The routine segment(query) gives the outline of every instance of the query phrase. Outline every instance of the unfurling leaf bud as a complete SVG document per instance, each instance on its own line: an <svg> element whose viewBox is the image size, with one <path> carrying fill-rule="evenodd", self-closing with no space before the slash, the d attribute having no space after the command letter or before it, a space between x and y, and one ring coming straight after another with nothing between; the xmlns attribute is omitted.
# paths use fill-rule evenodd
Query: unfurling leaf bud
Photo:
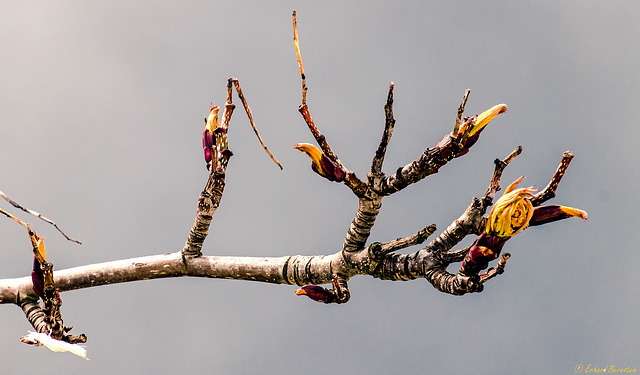
<svg viewBox="0 0 640 375"><path fill-rule="evenodd" d="M464 141L463 148L454 157L459 157L465 155L469 150L478 140L481 132L496 116L507 111L507 104L499 104L485 111L479 115L471 117L465 117L460 129L455 136L458 138L463 134L467 133L467 137ZM437 147L445 145L453 136L452 134L448 134L438 143Z"/></svg>
<svg viewBox="0 0 640 375"><path fill-rule="evenodd" d="M494 235L483 232L477 239L465 257L461 269L464 274L468 276L476 274L488 267L488 263L498 257L508 237L504 239Z"/></svg>
<svg viewBox="0 0 640 375"><path fill-rule="evenodd" d="M312 170L322 176L331 181L339 182L343 181L346 176L346 171L339 167L316 147L308 143L299 143L294 146L294 148L307 154L312 159Z"/></svg>
<svg viewBox="0 0 640 375"><path fill-rule="evenodd" d="M547 223L571 217L579 217L586 221L587 213L583 210L567 207L554 205L537 207L533 207L531 200L535 191L532 187L516 189L517 185L525 177L520 177L506 188L502 197L496 202L489 215L485 231L480 235L467 254L460 269L466 276L476 274L488 267L488 263L498 257L505 242L514 235L528 227Z"/></svg>
<svg viewBox="0 0 640 375"><path fill-rule="evenodd" d="M213 154L213 149L216 145L216 141L215 132L219 125L218 118L219 106L212 105L210 109L210 113L207 119L205 119L205 128L203 132L203 141L202 139L203 146L204 156L207 167L208 170L211 165Z"/></svg>
<svg viewBox="0 0 640 375"><path fill-rule="evenodd" d="M499 104L485 111L476 117L474 122L473 118L468 119L463 123L459 133L464 133L468 131L468 137L471 138L472 137L484 129L485 126L490 122L498 115L507 111L507 104ZM471 129L467 129L470 125Z"/></svg>
<svg viewBox="0 0 640 375"><path fill-rule="evenodd" d="M528 188L522 188L514 190L516 186L522 179L522 177L507 188L504 195L496 202L489 215L486 228L486 233L495 235L501 238L508 238L516 234L527 227L533 215L534 208L530 200L533 198L534 189L530 187Z"/></svg>
<svg viewBox="0 0 640 375"><path fill-rule="evenodd" d="M328 304L333 302L336 296L334 291L325 288L317 285L306 285L294 291L296 295L305 295L311 299L315 301L324 303Z"/></svg>
<svg viewBox="0 0 640 375"><path fill-rule="evenodd" d="M533 217L532 217L529 225L532 226L544 224L555 221L572 217L579 217L586 221L588 216L586 212L582 210L569 207L562 206L556 205L548 205L550 206L537 207L534 211Z"/></svg>

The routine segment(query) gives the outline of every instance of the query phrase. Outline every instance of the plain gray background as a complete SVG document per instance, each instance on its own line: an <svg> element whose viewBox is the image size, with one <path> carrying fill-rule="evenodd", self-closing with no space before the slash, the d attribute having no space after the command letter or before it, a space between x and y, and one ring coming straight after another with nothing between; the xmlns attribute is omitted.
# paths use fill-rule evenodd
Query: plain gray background
<svg viewBox="0 0 640 375"><path fill-rule="evenodd" d="M633 1L444 1L440 2L326 1L235 2L187 1L176 4L154 2L7 1L0 4L0 189L17 201L55 220L68 234L83 241L82 247L65 240L52 227L1 202L46 237L48 257L56 269L180 250L194 218L197 198L206 180L200 134L211 103L224 104L227 77L238 76L265 142L286 168L281 172L262 151L241 108L236 109L230 131L231 158L225 194L203 249L206 255L269 256L327 254L338 251L358 203L348 189L315 176L307 157L292 148L298 142L314 141L299 114L300 80L292 38L291 11L296 8L312 116L344 164L364 179L381 134L388 83L394 80L396 128L383 169L388 173L416 158L451 130L464 89L472 89L466 114L473 115L501 102L510 109L491 123L471 152L422 182L386 199L370 241L384 241L412 234L432 222L444 230L488 184L495 160L522 144L524 151L505 171L503 186L525 174L524 186L545 187L566 149L576 155L552 203L582 208L590 213L587 223L574 219L530 229L510 240L504 250L513 253L505 274L489 283L483 293L458 297L442 294L424 280L392 282L359 276L350 281L352 297L348 305L322 305L292 294L297 287L224 280L176 279L129 283L63 293L63 316L76 334L86 333L89 361L21 344L18 339L31 329L20 310L11 305L0 306L0 361L3 374L47 369L50 373L86 373L369 374L414 373L573 374L576 366L640 368L638 276L638 131L640 5ZM0 217L0 278L28 276L33 255L24 228Z"/></svg>

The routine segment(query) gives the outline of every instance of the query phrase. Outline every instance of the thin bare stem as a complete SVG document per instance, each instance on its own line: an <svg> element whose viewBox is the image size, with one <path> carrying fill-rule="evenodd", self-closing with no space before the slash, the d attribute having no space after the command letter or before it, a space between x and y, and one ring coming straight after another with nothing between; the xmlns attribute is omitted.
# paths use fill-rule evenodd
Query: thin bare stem
<svg viewBox="0 0 640 375"><path fill-rule="evenodd" d="M324 153L328 157L341 168L345 169L341 162L339 161L338 157L334 154L325 137L319 130L312 119L307 104L307 94L306 77L304 71L300 52L297 28L296 12L294 10L292 16L293 20L294 42L301 75L302 85L302 102L299 108L299 111L307 124L309 129Z"/></svg>
<svg viewBox="0 0 640 375"><path fill-rule="evenodd" d="M29 229L29 225L18 218L14 216L8 212L2 209L0 209L0 213L4 214L4 215L20 224L28 229Z"/></svg>
<svg viewBox="0 0 640 375"><path fill-rule="evenodd" d="M394 129L395 121L393 114L393 95L394 83L390 82L386 105L384 106L385 116L385 127L382 138L374 157L371 168L371 174L381 174L382 166L388 145Z"/></svg>
<svg viewBox="0 0 640 375"><path fill-rule="evenodd" d="M343 182L359 197L363 195L366 189L365 183L356 176L354 172L348 170L342 163L338 157L331 148L325 137L319 130L312 119L307 103L307 93L306 78L301 57L298 37L296 13L294 10L292 15L293 23L294 41L302 82L302 102L298 109L319 146L324 154L340 168L347 172L347 176Z"/></svg>
<svg viewBox="0 0 640 375"><path fill-rule="evenodd" d="M491 180L490 185L484 197L485 204L490 204L495 196L496 192L501 189L500 185L500 181L502 173L508 164L519 155L522 151L522 146L518 146L514 151L503 160L497 159L494 161L495 165L494 173Z"/></svg>
<svg viewBox="0 0 640 375"><path fill-rule="evenodd" d="M511 255L510 253L503 253L499 261L498 265L494 268L489 269L486 273L480 274L480 283L484 283L498 275L503 273L507 262Z"/></svg>
<svg viewBox="0 0 640 375"><path fill-rule="evenodd" d="M574 156L570 151L564 152L560 163L557 169L549 183L544 189L535 195L531 202L534 206L538 206L546 201L555 197L556 195L556 190L569 164Z"/></svg>
<svg viewBox="0 0 640 375"><path fill-rule="evenodd" d="M464 94L463 99L458 109L455 123L454 128L452 133L452 137L457 137L461 122L464 111L468 97L470 93L470 89L467 89Z"/></svg>
<svg viewBox="0 0 640 375"><path fill-rule="evenodd" d="M306 107L306 93L307 95L306 79L304 71L300 52L298 35L297 26L296 11L294 10L292 14L293 23L294 41L298 63L301 75L302 85L302 106Z"/></svg>
<svg viewBox="0 0 640 375"><path fill-rule="evenodd" d="M68 240L77 244L81 244L81 242L77 240L71 238L64 233L56 224L56 223L37 212L24 207L12 200L5 194L0 190L0 196L12 205L17 208L23 211L35 216L48 223L52 225ZM17 218L10 216L15 220L21 223ZM3 211L4 214L7 215L6 211Z"/></svg>
<svg viewBox="0 0 640 375"><path fill-rule="evenodd" d="M435 232L436 228L436 224L432 224L424 228L414 235L386 242L387 243L375 243L369 246L369 252L371 257L376 259L381 258L390 253L408 247L423 243L429 236Z"/></svg>
<svg viewBox="0 0 640 375"><path fill-rule="evenodd" d="M264 143L260 135L253 119L252 113L244 96L238 80L234 78L232 80L235 86L238 95L244 107L252 127L260 143L265 151L274 162L279 166L282 171L283 167L277 159L273 156Z"/></svg>
<svg viewBox="0 0 640 375"><path fill-rule="evenodd" d="M216 145L213 151L212 164L207 182L198 199L197 212L196 217L181 253L185 257L194 258L202 255L201 249L206 238L213 216L221 201L225 184L225 178L227 165L232 153L228 148L228 129L231 117L234 110L235 106L232 102L232 79L230 78L227 85L227 97L221 121L218 128L214 129L216 133Z"/></svg>

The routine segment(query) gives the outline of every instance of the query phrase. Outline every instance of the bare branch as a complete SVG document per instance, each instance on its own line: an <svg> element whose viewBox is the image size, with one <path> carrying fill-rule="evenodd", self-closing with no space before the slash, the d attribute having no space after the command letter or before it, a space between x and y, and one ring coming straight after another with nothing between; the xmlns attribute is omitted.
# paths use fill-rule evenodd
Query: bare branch
<svg viewBox="0 0 640 375"><path fill-rule="evenodd" d="M490 184L489 188L485 194L483 199L487 204L491 204L495 196L496 192L500 190L500 181L503 171L509 163L519 155L522 151L522 146L518 146L514 151L503 160L497 159L494 161L495 165L495 169Z"/></svg>
<svg viewBox="0 0 640 375"><path fill-rule="evenodd" d="M369 256L373 259L380 259L388 254L404 248L423 243L429 236L435 232L436 228L436 224L432 224L424 228L414 235L403 238L399 238L395 240L384 243L374 243L369 246Z"/></svg>
<svg viewBox="0 0 640 375"><path fill-rule="evenodd" d="M319 131L312 118L307 103L307 94L306 77L304 71L300 52L297 27L296 13L294 10L292 16L293 23L294 41L302 82L302 103L298 109L319 146L322 150L323 154L328 158L339 168L345 171L346 175L344 182L354 193L356 196L360 197L365 194L366 187L365 183L357 177L355 173L349 170L345 167L331 148L324 135Z"/></svg>
<svg viewBox="0 0 640 375"><path fill-rule="evenodd" d="M461 122L464 111L468 97L470 93L470 89L466 89L461 103L458 109L455 123L454 128L451 134L453 138L457 137Z"/></svg>
<svg viewBox="0 0 640 375"><path fill-rule="evenodd" d="M552 177L548 185L544 189L537 193L532 201L533 206L538 206L546 201L551 199L556 196L556 190L569 164L574 156L570 151L564 152L560 163L556 171Z"/></svg>
<svg viewBox="0 0 640 375"><path fill-rule="evenodd" d="M238 80L234 78L230 80L232 80L235 86L238 95L244 107L252 127L260 143L265 151L269 156L280 168L282 170L283 168L279 161L273 156L264 143L262 139L254 122L253 118L252 113L244 96Z"/></svg>
<svg viewBox="0 0 640 375"><path fill-rule="evenodd" d="M17 208L23 211L35 216L48 223L52 225L68 240L76 243L81 245L81 242L77 240L73 239L68 236L58 227L56 223L49 219L48 219L37 212L24 207L12 200L4 193L0 190L0 196L12 205ZM20 221L16 218L9 214L4 210L0 210L2 213L24 225L24 223Z"/></svg>
<svg viewBox="0 0 640 375"><path fill-rule="evenodd" d="M302 81L302 103L301 107L306 107L306 98L307 92L306 79L304 71L300 52L299 41L298 37L297 24L296 11L294 10L292 14L293 23L294 43L295 48Z"/></svg>
<svg viewBox="0 0 640 375"><path fill-rule="evenodd" d="M395 121L393 114L393 92L394 84L392 81L389 86L389 90L386 104L384 108L385 114L385 127L382 138L374 157L371 168L371 174L380 174L382 170L382 166L387 148L394 129Z"/></svg>
<svg viewBox="0 0 640 375"><path fill-rule="evenodd" d="M228 148L228 138L227 136L229 124L235 106L232 102L232 85L233 79L229 78L227 86L227 96L221 124L217 124L217 116L211 117L209 121L216 123L212 125L216 134L216 144L213 151L212 162L208 179L204 189L201 193L198 201L196 218L181 253L186 257L197 257L202 254L201 250L214 214L218 207L222 198L225 184L226 169L229 159L233 154ZM211 112L217 111L217 107L213 106Z"/></svg>
<svg viewBox="0 0 640 375"><path fill-rule="evenodd" d="M503 253L496 267L489 269L486 273L480 274L480 283L484 283L494 277L503 273L507 262L511 255L510 253Z"/></svg>

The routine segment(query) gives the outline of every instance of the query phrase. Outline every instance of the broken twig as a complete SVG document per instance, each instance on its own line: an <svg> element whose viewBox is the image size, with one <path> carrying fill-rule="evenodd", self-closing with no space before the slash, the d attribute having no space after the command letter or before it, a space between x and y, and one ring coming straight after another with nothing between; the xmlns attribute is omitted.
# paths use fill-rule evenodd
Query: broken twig
<svg viewBox="0 0 640 375"><path fill-rule="evenodd" d="M76 243L81 245L81 242L77 240L71 238L64 233L56 224L56 223L37 212L24 207L12 200L4 193L0 190L0 196L12 205L17 208L23 211L35 216L48 223L52 225L68 240ZM4 211L5 210L0 210L4 214L20 223L24 226L28 226L18 219Z"/></svg>

